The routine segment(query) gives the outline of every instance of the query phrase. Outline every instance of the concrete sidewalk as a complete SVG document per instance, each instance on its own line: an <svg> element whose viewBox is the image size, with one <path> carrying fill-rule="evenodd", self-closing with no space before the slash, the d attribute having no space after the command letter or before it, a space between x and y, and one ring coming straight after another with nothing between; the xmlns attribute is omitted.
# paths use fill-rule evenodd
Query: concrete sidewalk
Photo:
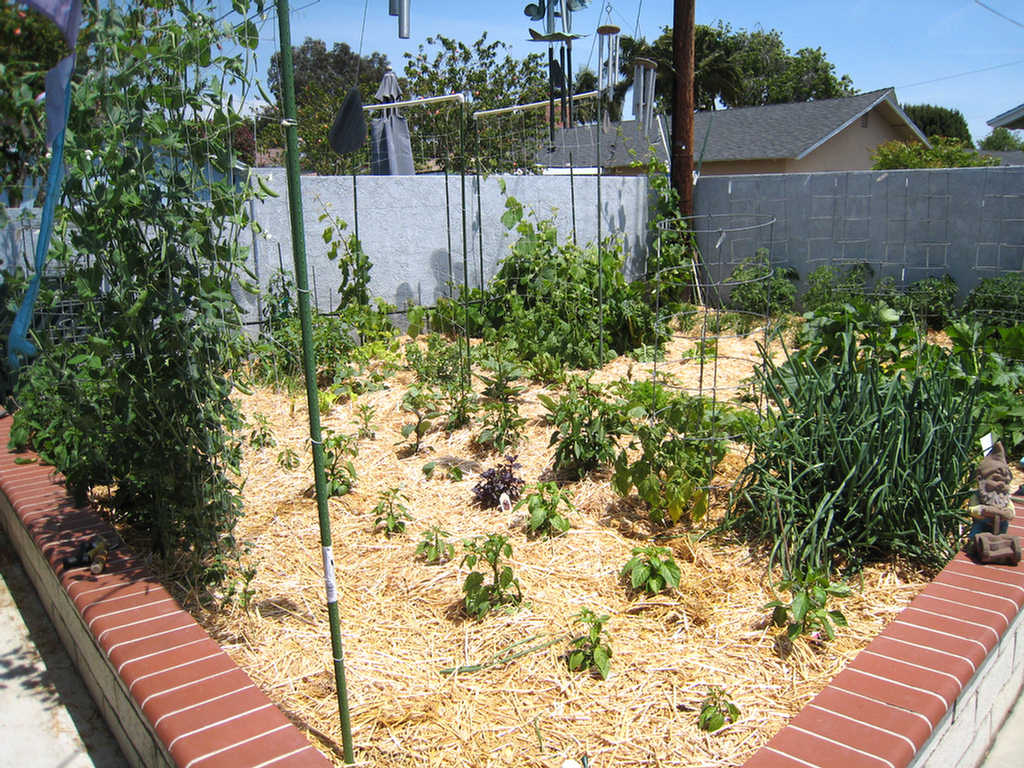
<svg viewBox="0 0 1024 768"><path fill-rule="evenodd" d="M121 768L127 764L67 654L4 532L0 528L0 746L0 768Z"/></svg>

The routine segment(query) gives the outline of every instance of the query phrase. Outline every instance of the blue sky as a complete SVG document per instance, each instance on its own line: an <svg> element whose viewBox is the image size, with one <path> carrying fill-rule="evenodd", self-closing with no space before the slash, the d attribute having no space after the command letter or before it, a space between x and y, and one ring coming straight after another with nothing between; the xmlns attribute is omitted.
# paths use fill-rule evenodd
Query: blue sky
<svg viewBox="0 0 1024 768"><path fill-rule="evenodd" d="M929 103L961 110L976 141L991 131L985 121L1024 102L1024 28L993 13L971 0L854 0L818 2L735 0L727 3L696 0L696 22L712 24L721 19L735 28L779 30L789 50L821 46L839 74L850 74L855 88L863 92L894 85L901 104ZM358 50L365 4L367 8L362 51L386 53L399 74L404 65L403 51L415 52L428 36L440 33L472 43L486 30L490 38L511 43L517 56L544 49L527 41L529 21L521 11L527 0L502 0L487 2L444 0L411 0L411 39L398 39L396 18L388 16L385 0L291 0L291 35L296 46L307 36L323 39L329 46L341 41ZM585 34L607 21L652 40L672 21L672 0L618 0L601 4L594 0L589 7L574 14L574 32ZM260 65L262 74L277 43L277 22L272 19L263 25ZM1019 0L985 0L985 4L1024 25L1024 4ZM576 43L574 59L579 67L587 62L592 36Z"/></svg>

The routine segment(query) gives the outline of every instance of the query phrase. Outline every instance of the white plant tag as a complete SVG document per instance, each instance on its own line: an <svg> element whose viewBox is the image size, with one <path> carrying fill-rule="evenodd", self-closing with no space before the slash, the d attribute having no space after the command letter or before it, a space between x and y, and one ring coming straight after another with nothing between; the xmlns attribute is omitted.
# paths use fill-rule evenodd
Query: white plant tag
<svg viewBox="0 0 1024 768"><path fill-rule="evenodd" d="M980 441L982 446L983 454L987 456L992 450L994 446L994 438L991 432L983 436Z"/></svg>
<svg viewBox="0 0 1024 768"><path fill-rule="evenodd" d="M332 547L322 547L324 575L327 603L337 603L337 594L334 568L333 551Z"/></svg>
<svg viewBox="0 0 1024 768"><path fill-rule="evenodd" d="M499 505L502 511L506 514L510 513L512 510L512 503L507 493L502 493L499 499Z"/></svg>

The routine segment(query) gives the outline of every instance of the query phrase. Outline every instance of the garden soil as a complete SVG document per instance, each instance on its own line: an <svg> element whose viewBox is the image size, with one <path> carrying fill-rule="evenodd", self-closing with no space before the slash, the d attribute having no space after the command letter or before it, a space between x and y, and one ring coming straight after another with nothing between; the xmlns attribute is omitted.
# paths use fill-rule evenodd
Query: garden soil
<svg viewBox="0 0 1024 768"><path fill-rule="evenodd" d="M637 500L618 498L604 473L567 485L574 507L569 532L555 539L527 537L522 512L479 509L473 502L474 471L453 482L440 471L426 479L422 465L448 456L494 467L501 457L476 452L472 429L429 433L419 454L408 456L400 430L410 417L398 407L412 374L402 369L388 379L386 388L334 406L322 419L329 430L355 433L357 405L375 408L374 437L360 440L354 491L329 502L353 737L359 766L560 766L574 764L595 766L738 766L770 738L844 667L927 583L927 576L891 562L866 569L853 584L853 596L835 601L849 622L833 642L789 641L767 619L766 603L776 597L763 553L723 537L700 537L725 511L729 487L748 460L741 446L734 446L718 468L709 519L688 528L654 529ZM267 417L277 446L246 451L244 470L245 515L235 533L250 544L249 560L257 567L250 607L207 613L197 608L198 617L237 662L317 746L341 764L341 733L334 684L315 498L311 497L308 426L304 397L263 388L240 400L247 418ZM495 610L480 621L465 618L462 608L461 540L494 532L509 535L512 564L525 600L516 611ZM678 339L658 366L687 391L735 401L745 390L763 334L719 340L717 361L694 359L692 340ZM633 548L649 543L654 534L673 551L683 574L679 588L653 598L630 593L619 575ZM568 670L568 639L581 631L572 619L584 606L610 617L605 630L613 653L609 679ZM538 393L556 391L531 384L520 411L529 420L517 453L527 487L551 475L553 450ZM388 537L374 528L373 509L385 489L401 487L412 519L405 534ZM710 688L720 688L741 713L736 721L711 734L698 729L698 714ZM457 547L453 561L429 566L414 555L422 531L433 524L447 531ZM622 357L594 374L597 381L650 376L653 365ZM451 674L445 670L488 662L509 652L531 651L507 664ZM293 472L279 466L276 455L289 446L304 460Z"/></svg>

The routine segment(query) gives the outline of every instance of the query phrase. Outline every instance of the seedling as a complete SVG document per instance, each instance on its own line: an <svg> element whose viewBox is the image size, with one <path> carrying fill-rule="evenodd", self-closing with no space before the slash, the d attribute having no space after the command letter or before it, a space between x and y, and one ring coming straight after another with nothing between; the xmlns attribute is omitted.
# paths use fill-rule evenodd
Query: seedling
<svg viewBox="0 0 1024 768"><path fill-rule="evenodd" d="M249 442L251 447L257 449L276 446L276 440L272 430L266 417L260 413L254 414L254 424L249 436Z"/></svg>
<svg viewBox="0 0 1024 768"><path fill-rule="evenodd" d="M376 517L374 523L375 528L383 528L387 537L405 532L406 522L412 519L403 503L407 501L399 487L392 487L382 493L380 500L373 510Z"/></svg>
<svg viewBox="0 0 1024 768"><path fill-rule="evenodd" d="M290 447L286 447L277 454L277 463L282 469L293 470L297 468L301 462L299 457L295 451Z"/></svg>
<svg viewBox="0 0 1024 768"><path fill-rule="evenodd" d="M587 670L595 671L602 679L607 679L610 671L610 658L613 652L602 636L603 625L609 620L609 616L596 614L588 608L584 608L574 617L575 623L583 625L586 632L570 640L571 650L566 658L570 671Z"/></svg>
<svg viewBox="0 0 1024 768"><path fill-rule="evenodd" d="M373 423L376 416L376 408L368 403L360 403L357 407L357 416L359 425L357 435L359 439L364 439L373 440L376 436L373 427Z"/></svg>
<svg viewBox="0 0 1024 768"><path fill-rule="evenodd" d="M512 550L506 536L491 533L484 539L471 540L464 542L465 554L461 562L473 569L479 561L490 565L492 580L490 584L485 584L485 575L474 569L467 576L462 589L465 593L464 606L467 614L478 619L483 618L491 609L500 605L517 606L522 600L522 592L510 566L501 564L501 558L511 558Z"/></svg>
<svg viewBox="0 0 1024 768"><path fill-rule="evenodd" d="M433 426L434 419L439 416L437 395L428 389L419 385L413 384L408 390L403 398L401 405L402 410L412 413L415 417L415 422L403 425L401 432L404 439L412 441L411 452L414 454L419 452L422 439Z"/></svg>
<svg viewBox="0 0 1024 768"><path fill-rule="evenodd" d="M847 626L846 617L838 610L826 610L826 604L829 597L847 597L851 590L845 585L831 582L823 571L809 568L802 577L783 580L780 584L780 588L790 592L792 599L788 604L776 599L766 604L764 608L773 608L772 621L779 627L787 626L787 635L791 640L801 635L810 635L812 639L819 640L824 637L831 641L835 638L834 626Z"/></svg>
<svg viewBox="0 0 1024 768"><path fill-rule="evenodd" d="M325 463L326 492L329 497L346 495L350 492L356 481L356 471L351 459L358 455L358 448L355 436L342 433L333 434L325 430L326 436L323 441L323 448Z"/></svg>
<svg viewBox="0 0 1024 768"><path fill-rule="evenodd" d="M563 506L570 510L573 508L570 500L558 487L555 482L544 482L537 485L535 491L519 501L514 508L519 509L525 505L529 512L529 518L527 522L527 528L530 534L537 535L544 533L549 537L561 535L569 529L570 523L560 510Z"/></svg>
<svg viewBox="0 0 1024 768"><path fill-rule="evenodd" d="M451 560L454 555L454 547L448 539L449 534L435 525L423 531L421 540L416 549L416 556L422 557L427 564L439 564Z"/></svg>
<svg viewBox="0 0 1024 768"><path fill-rule="evenodd" d="M628 577L631 586L634 591L645 591L650 595L657 594L669 588L675 588L679 585L680 570L668 548L650 545L632 549L632 557L626 564L621 573L621 577Z"/></svg>
<svg viewBox="0 0 1024 768"><path fill-rule="evenodd" d="M712 686L702 704L698 720L699 729L709 732L713 732L721 728L727 723L734 723L740 715L738 707L729 700L724 690L719 687Z"/></svg>

